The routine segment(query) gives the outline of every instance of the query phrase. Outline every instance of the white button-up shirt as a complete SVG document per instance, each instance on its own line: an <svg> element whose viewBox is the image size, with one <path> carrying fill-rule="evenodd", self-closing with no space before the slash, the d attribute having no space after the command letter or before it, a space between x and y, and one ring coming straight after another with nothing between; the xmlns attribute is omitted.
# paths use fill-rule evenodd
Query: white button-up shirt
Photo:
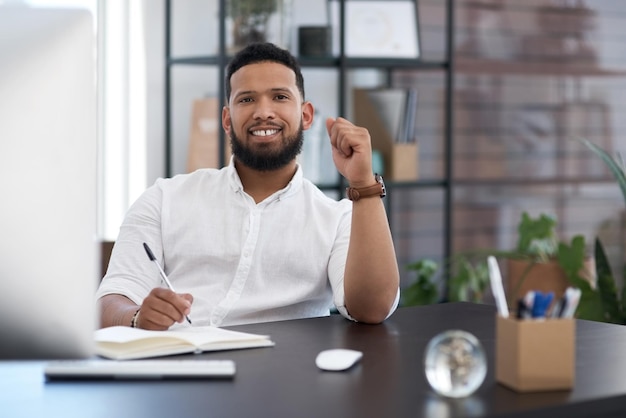
<svg viewBox="0 0 626 418"><path fill-rule="evenodd" d="M350 234L352 203L345 199L337 201L328 197L309 181L303 178L301 166L286 187L257 204L243 190L242 184L232 162L222 170L204 169L167 179L160 179L141 196L128 211L115 244L107 272L97 292L98 298L108 294L123 294L139 305L153 287L162 286L158 270L146 255L142 243L148 243L178 293L192 293L194 301L189 315L194 324L220 326L330 315L333 305L343 315L350 318L344 306L344 273Z"/></svg>

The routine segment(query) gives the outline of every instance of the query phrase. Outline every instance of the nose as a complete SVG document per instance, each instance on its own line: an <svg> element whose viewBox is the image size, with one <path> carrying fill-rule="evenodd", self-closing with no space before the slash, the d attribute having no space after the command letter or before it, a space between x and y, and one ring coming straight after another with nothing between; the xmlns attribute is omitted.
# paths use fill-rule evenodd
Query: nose
<svg viewBox="0 0 626 418"><path fill-rule="evenodd" d="M272 100L264 97L257 100L255 109L253 115L254 119L266 120L267 119L272 119L275 117L275 113L274 104Z"/></svg>

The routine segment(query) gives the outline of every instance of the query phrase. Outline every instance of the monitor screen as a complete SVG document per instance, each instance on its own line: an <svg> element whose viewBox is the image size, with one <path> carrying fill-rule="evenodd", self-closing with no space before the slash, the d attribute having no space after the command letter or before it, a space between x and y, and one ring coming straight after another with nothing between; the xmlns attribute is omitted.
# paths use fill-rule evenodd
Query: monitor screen
<svg viewBox="0 0 626 418"><path fill-rule="evenodd" d="M96 231L97 163L95 41L93 16L86 10L33 8L22 5L0 6L0 359L84 358L93 353L93 332L97 323L94 295L98 277L99 255Z"/></svg>

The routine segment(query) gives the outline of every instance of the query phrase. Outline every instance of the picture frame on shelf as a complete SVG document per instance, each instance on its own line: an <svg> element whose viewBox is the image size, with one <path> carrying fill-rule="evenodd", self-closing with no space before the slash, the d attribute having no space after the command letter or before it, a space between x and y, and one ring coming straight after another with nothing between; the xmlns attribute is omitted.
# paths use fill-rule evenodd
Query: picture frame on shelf
<svg viewBox="0 0 626 418"><path fill-rule="evenodd" d="M345 0L344 56L352 58L394 58L417 59L421 56L420 45L418 10L418 0ZM335 28L340 28L340 0L329 0L331 25ZM338 55L340 42L339 35L334 37L333 51ZM341 34L338 29L334 33Z"/></svg>

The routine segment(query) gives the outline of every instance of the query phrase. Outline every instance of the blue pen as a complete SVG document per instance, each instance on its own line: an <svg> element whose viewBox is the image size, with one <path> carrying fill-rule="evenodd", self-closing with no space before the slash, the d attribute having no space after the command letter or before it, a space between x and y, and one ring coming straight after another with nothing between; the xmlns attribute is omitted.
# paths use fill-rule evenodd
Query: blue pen
<svg viewBox="0 0 626 418"><path fill-rule="evenodd" d="M545 318L548 309L554 297L554 292L550 292L546 293L535 291L534 301L532 309L532 318Z"/></svg>

